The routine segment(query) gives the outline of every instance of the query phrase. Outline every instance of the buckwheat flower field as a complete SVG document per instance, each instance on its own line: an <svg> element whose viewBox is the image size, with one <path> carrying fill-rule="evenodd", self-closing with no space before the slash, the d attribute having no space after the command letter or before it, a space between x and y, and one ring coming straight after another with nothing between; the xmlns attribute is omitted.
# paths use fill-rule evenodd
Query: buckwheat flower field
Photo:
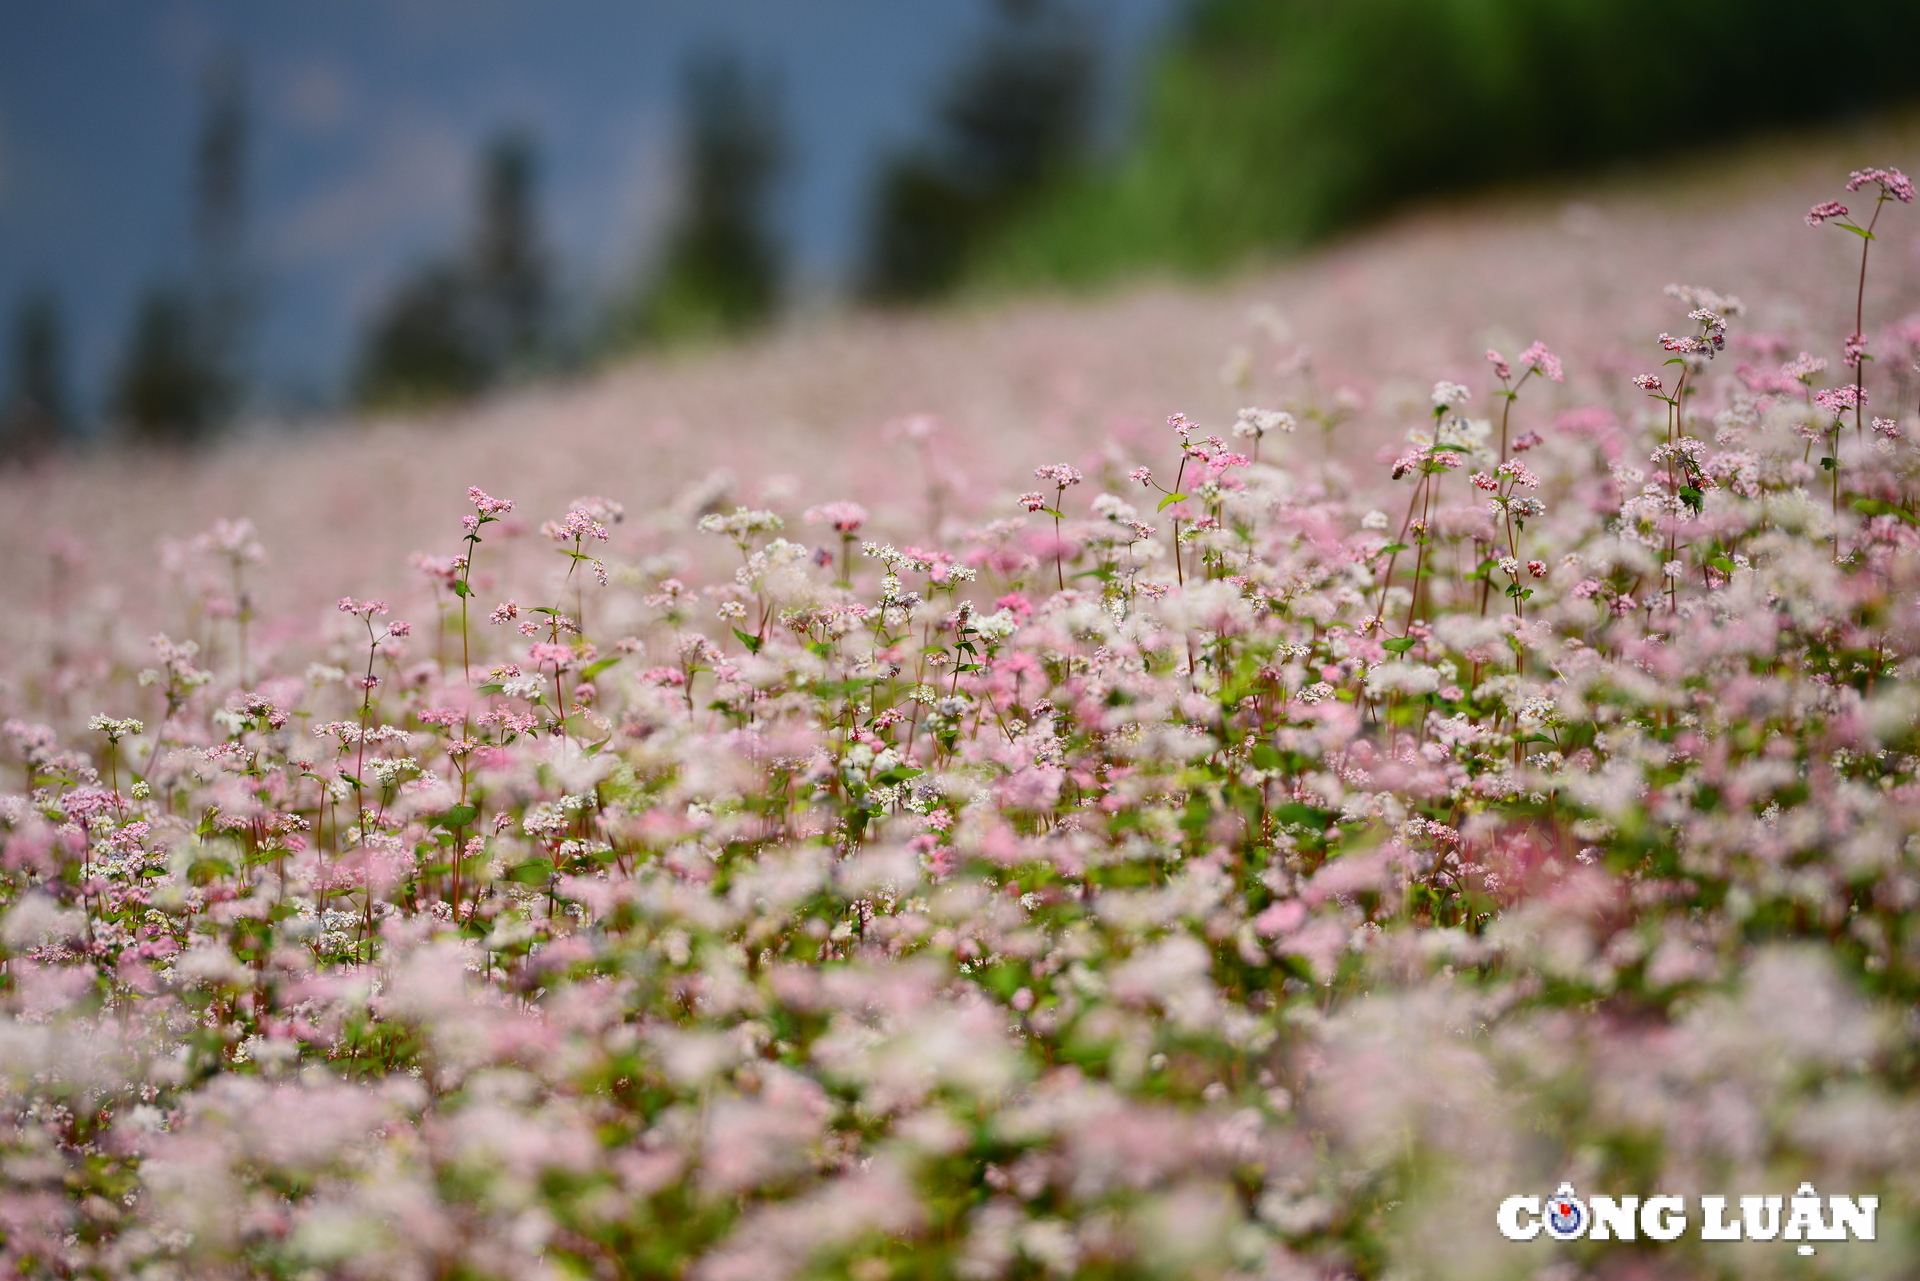
<svg viewBox="0 0 1920 1281"><path fill-rule="evenodd" d="M92 461L6 489L0 719L0 1271L21 1276L192 1278L1261 1278L1910 1277L1920 1271L1920 416L1920 210L1901 171L1795 164L1649 197L1411 221L1230 293L1152 292L1079 304L849 329L489 407L474 421L248 443L196 463ZM1509 1242L1494 1227L1501 1199L1570 1182L1583 1193L1877 1196L1875 1240Z"/></svg>

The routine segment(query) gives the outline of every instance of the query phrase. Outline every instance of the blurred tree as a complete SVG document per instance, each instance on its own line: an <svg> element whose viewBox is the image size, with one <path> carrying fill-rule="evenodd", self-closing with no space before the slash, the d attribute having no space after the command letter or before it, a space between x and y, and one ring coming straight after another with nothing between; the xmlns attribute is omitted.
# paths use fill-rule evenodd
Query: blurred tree
<svg viewBox="0 0 1920 1281"><path fill-rule="evenodd" d="M470 285L455 264L443 263L423 266L399 286L367 331L355 397L364 407L392 409L414 407L475 396L488 385L490 371L471 330Z"/></svg>
<svg viewBox="0 0 1920 1281"><path fill-rule="evenodd" d="M227 50L211 62L203 78L203 118L195 160L195 235L199 257L194 289L203 346L220 401L211 411L216 418L228 416L244 402L247 332L254 312L245 259L245 188L247 145L250 131L244 65L237 51Z"/></svg>
<svg viewBox="0 0 1920 1281"><path fill-rule="evenodd" d="M1091 281L1152 264L1211 271L1262 249L1284 249L1355 227L1411 200L1488 183L1555 175L1920 97L1920 7L1909 0L1866 0L1813 12L1794 0L1753 0L1733 11L1644 0L1199 0L1157 70L1140 139L1116 171L1064 173L1000 241L975 275L1003 281ZM1807 41L1847 51L1843 65L1809 75Z"/></svg>
<svg viewBox="0 0 1920 1281"><path fill-rule="evenodd" d="M58 449L72 426L66 390L64 336L58 303L50 290L39 288L24 294L16 310L13 327L13 383L0 422L0 462L36 463Z"/></svg>
<svg viewBox="0 0 1920 1281"><path fill-rule="evenodd" d="M135 307L127 345L111 399L112 409L132 437L152 444L181 445L201 440L233 414L243 395L244 336L250 311L244 263L244 185L248 129L244 73L238 55L230 51L214 59L203 78L202 118L193 167L194 232L197 255L196 271L187 283L150 285Z"/></svg>
<svg viewBox="0 0 1920 1281"><path fill-rule="evenodd" d="M403 280L366 330L354 395L361 405L377 408L405 408L467 398L539 370L550 357L550 266L539 229L536 202L537 156L533 141L521 131L508 131L495 137L482 152L473 231L465 251L454 259L424 264Z"/></svg>
<svg viewBox="0 0 1920 1281"><path fill-rule="evenodd" d="M539 230L535 198L537 159L533 141L522 131L509 131L492 140L482 162L478 214L469 267L475 312L475 343L482 363L494 377L512 377L534 368L546 353L550 282L548 262Z"/></svg>
<svg viewBox="0 0 1920 1281"><path fill-rule="evenodd" d="M683 85L685 203L667 241L661 265L627 308L613 319L611 341L615 347L733 335L766 321L780 304L782 257L769 223L769 201L785 150L778 125L777 94L769 81L752 82L736 53L708 52L689 64Z"/></svg>
<svg viewBox="0 0 1920 1281"><path fill-rule="evenodd" d="M1048 0L997 0L997 19L983 43L953 81L938 106L938 130L933 142L898 153L884 164L877 185L869 250L861 285L866 296L883 302L922 299L947 291L962 277L972 256L1051 179L1074 164L1085 143L1092 84L1092 45L1071 11Z"/></svg>
<svg viewBox="0 0 1920 1281"><path fill-rule="evenodd" d="M113 393L111 407L131 438L146 444L174 446L192 443L204 437L214 424L214 414L225 393L216 365L208 359L203 340L203 314L186 288L165 284L150 286L137 304L127 347Z"/></svg>

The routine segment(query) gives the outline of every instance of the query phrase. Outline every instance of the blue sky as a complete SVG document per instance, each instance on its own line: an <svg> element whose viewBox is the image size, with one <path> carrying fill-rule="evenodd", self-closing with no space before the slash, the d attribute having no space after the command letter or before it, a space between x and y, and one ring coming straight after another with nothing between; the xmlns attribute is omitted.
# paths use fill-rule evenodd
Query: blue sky
<svg viewBox="0 0 1920 1281"><path fill-rule="evenodd" d="M791 161L778 209L803 290L829 289L851 260L873 162L887 144L912 139L926 127L929 104L991 14L987 0L276 0L0 0L0 306L8 317L21 291L39 282L55 290L67 319L70 380L85 410L95 412L140 287L189 266L190 171L204 67L223 48L240 52L250 85L249 253L263 297L254 364L275 397L327 392L337 385L362 319L407 266L451 245L465 232L479 145L504 126L525 126L542 146L544 224L574 298L603 296L631 277L673 206L679 71L693 52L729 44L781 83ZM1126 86L1179 0L1079 0L1102 44L1109 121L1124 120Z"/></svg>

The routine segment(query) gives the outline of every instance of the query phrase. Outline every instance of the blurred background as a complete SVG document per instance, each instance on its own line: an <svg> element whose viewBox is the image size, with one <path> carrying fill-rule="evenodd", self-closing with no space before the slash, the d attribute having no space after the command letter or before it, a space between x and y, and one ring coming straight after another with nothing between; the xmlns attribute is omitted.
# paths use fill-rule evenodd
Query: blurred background
<svg viewBox="0 0 1920 1281"><path fill-rule="evenodd" d="M366 412L415 411L856 308L914 308L1038 289L1093 289L1148 273L1215 274L1349 233L1409 203L1494 184L1533 184L1722 145L1741 135L1872 117L1920 99L1920 3L1868 0L1828 7L1753 0L1737 9L1625 0L633 0L153 0L40 0L0 5L0 460L26 466L61 452L138 442L172 448Z"/></svg>

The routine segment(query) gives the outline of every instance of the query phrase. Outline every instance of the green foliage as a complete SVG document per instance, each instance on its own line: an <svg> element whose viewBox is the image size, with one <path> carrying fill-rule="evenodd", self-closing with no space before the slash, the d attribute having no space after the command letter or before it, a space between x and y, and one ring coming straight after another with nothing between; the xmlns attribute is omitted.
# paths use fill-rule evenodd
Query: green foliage
<svg viewBox="0 0 1920 1281"><path fill-rule="evenodd" d="M1084 136L1093 61L1084 34L1069 12L1046 2L1003 3L1001 19L947 88L936 109L937 129L929 142L898 151L884 163L875 191L870 244L860 287L869 298L885 302L921 301L952 289L972 269L981 250L1078 159Z"/></svg>
<svg viewBox="0 0 1920 1281"><path fill-rule="evenodd" d="M122 359L110 393L110 410L130 437L143 443L178 446L202 441L237 410L244 396L243 353L250 306L242 259L248 116L244 74L238 55L229 49L211 60L203 75L201 117L193 166L195 267L187 279L151 284L136 303ZM41 358L57 360L57 333L52 351ZM23 331L23 363L30 334Z"/></svg>
<svg viewBox="0 0 1920 1281"><path fill-rule="evenodd" d="M421 270L395 293L368 333L356 394L362 405L390 408L468 397L480 391L488 379L484 359L467 336L463 315L467 290L460 273L449 264L437 264Z"/></svg>
<svg viewBox="0 0 1920 1281"><path fill-rule="evenodd" d="M1920 44L1920 8L1889 0L1813 12L1781 0L1761 0L1738 11L1620 0L1203 0L1155 74L1139 143L1119 167L1059 181L1041 205L1008 229L972 274L984 283L1093 282L1146 264L1212 272L1261 250L1284 250L1337 233L1411 200L1487 184L1540 177L1920 97L1920 72L1907 52ZM1806 66L1807 40L1847 52L1845 72L1810 76Z"/></svg>
<svg viewBox="0 0 1920 1281"><path fill-rule="evenodd" d="M16 310L13 329L13 379L8 398L0 412L0 460L34 461L52 451L72 425L66 392L64 331L57 302L50 291L38 288L23 295Z"/></svg>
<svg viewBox="0 0 1920 1281"><path fill-rule="evenodd" d="M209 344L204 311L186 289L170 286L153 286L138 305L113 394L112 409L132 438L147 444L182 445L201 441L222 418L231 393Z"/></svg>
<svg viewBox="0 0 1920 1281"><path fill-rule="evenodd" d="M364 338L354 395L361 405L376 408L407 408L467 398L537 367L553 355L549 325L549 272L535 213L536 152L529 138L510 131L495 138L483 156L473 237L460 256L422 265L399 286L372 322Z"/></svg>
<svg viewBox="0 0 1920 1281"><path fill-rule="evenodd" d="M742 333L768 320L779 304L782 256L769 227L768 199L784 153L771 85L752 82L735 56L714 52L690 65L684 88L686 190L683 211L669 238L661 265L611 321L607 343L616 350L644 343L700 340Z"/></svg>

